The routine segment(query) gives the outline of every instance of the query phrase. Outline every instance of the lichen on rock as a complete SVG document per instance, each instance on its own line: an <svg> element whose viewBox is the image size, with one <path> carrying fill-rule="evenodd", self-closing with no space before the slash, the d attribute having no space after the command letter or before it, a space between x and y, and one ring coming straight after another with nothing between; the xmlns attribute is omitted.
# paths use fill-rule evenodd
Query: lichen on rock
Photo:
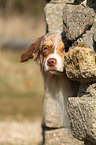
<svg viewBox="0 0 96 145"><path fill-rule="evenodd" d="M94 50L90 48L82 47L76 47L72 49L70 49L66 54L65 52L64 61L65 71L68 78L78 81L82 83L88 83L86 82L96 81L96 54Z"/></svg>

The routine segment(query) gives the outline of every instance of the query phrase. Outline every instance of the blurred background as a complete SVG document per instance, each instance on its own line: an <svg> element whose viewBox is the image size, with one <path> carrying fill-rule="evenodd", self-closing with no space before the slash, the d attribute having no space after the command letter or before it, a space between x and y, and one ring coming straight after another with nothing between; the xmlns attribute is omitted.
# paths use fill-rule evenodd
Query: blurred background
<svg viewBox="0 0 96 145"><path fill-rule="evenodd" d="M25 144L40 145L42 138L41 133L42 133L41 129L42 115L42 109L43 91L44 93L43 85L43 81L39 67L36 63L31 60L24 63L20 63L20 57L27 47L39 37L44 35L46 31L46 27L44 15L44 7L46 3L46 0L0 0L0 69L0 124L0 145L21 145Z"/></svg>

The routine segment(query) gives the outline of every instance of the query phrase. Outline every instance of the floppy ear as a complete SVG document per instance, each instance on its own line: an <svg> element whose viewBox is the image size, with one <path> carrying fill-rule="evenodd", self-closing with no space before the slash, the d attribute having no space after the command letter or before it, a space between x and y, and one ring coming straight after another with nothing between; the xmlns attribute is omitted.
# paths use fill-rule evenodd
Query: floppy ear
<svg viewBox="0 0 96 145"><path fill-rule="evenodd" d="M28 59L33 58L34 61L35 59L38 63L40 59L40 44L43 38L43 36L39 38L35 43L31 44L27 51L21 55L21 62L27 61Z"/></svg>

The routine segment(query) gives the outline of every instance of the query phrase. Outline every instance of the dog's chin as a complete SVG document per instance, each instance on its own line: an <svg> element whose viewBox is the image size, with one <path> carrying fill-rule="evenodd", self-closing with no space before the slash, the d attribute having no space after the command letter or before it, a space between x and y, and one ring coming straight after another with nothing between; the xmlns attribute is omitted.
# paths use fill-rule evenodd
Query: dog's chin
<svg viewBox="0 0 96 145"><path fill-rule="evenodd" d="M45 71L48 73L54 75L58 75L64 73L64 71L63 70L59 70L55 68L51 68Z"/></svg>

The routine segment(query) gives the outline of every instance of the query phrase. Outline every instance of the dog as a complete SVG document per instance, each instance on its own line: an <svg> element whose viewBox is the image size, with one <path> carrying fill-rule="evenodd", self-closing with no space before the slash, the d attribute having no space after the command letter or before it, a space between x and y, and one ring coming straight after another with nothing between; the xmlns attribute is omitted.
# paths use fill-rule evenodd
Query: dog
<svg viewBox="0 0 96 145"><path fill-rule="evenodd" d="M51 117L51 119L54 118L58 120L58 116L56 116L56 113L60 112L61 122L61 126L64 127L68 127L69 125L69 118L68 118L66 106L67 106L68 97L76 96L78 91L77 87L74 81L68 79L64 71L64 54L66 53L66 49L67 47L65 42L64 44L63 36L61 32L57 31L55 32L50 32L46 34L47 35L41 37L34 43L30 46L26 52L21 55L21 62L27 61L28 59L32 59L36 61L40 66L44 81L45 95L44 94L43 111L43 123L45 123L48 117L49 114L49 116L51 115L46 108L48 105L46 100L50 99L49 100L50 103L51 101L51 105L54 104L55 104L56 111L53 114L54 117ZM51 108L49 105L49 109L51 110ZM49 123L49 126L53 127L55 126L51 126ZM51 122L50 120L49 122ZM54 120L53 121L54 123Z"/></svg>

